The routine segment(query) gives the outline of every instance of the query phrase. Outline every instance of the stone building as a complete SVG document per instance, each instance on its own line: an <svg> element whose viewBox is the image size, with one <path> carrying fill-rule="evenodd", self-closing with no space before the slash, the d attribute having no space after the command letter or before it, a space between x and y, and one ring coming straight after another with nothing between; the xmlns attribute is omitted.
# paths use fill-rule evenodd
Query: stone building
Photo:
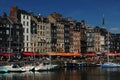
<svg viewBox="0 0 120 80"><path fill-rule="evenodd" d="M94 36L95 38L94 32L94 28L90 27L92 26L87 26L86 36L87 38L87 52L94 52Z"/></svg>
<svg viewBox="0 0 120 80"><path fill-rule="evenodd" d="M6 52L18 54L22 51L23 47L23 27L21 23L15 18L14 18L7 16L4 12L4 15L0 17L0 51L2 52Z"/></svg>
<svg viewBox="0 0 120 80"><path fill-rule="evenodd" d="M28 51L32 51L32 47L31 43L32 45L31 36L31 18L30 13L26 12L28 11L17 9L19 8L15 6L11 6L13 7L10 7L10 17L15 18L19 20L23 26L24 32L23 30L24 39L23 37L24 42L23 40L24 44L23 52L24 50L25 52Z"/></svg>
<svg viewBox="0 0 120 80"><path fill-rule="evenodd" d="M100 27L96 26L94 29L94 51L97 52L103 52L104 50L104 44L105 46L104 40L104 36L101 35L100 31Z"/></svg>
<svg viewBox="0 0 120 80"><path fill-rule="evenodd" d="M64 52L65 51L64 48L64 24L62 22L62 15L58 13L53 13L49 15L48 18L51 24L51 51L54 52Z"/></svg>

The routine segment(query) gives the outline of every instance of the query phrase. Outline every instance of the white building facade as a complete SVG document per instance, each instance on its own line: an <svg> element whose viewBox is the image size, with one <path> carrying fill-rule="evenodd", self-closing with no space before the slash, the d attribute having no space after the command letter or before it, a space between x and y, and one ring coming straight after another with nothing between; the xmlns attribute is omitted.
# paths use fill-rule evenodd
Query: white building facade
<svg viewBox="0 0 120 80"><path fill-rule="evenodd" d="M24 34L24 46L23 51L26 51L24 52L28 51L32 51L31 47L32 49L31 40L31 16L27 14L21 14L21 22L23 26L24 30L23 36Z"/></svg>

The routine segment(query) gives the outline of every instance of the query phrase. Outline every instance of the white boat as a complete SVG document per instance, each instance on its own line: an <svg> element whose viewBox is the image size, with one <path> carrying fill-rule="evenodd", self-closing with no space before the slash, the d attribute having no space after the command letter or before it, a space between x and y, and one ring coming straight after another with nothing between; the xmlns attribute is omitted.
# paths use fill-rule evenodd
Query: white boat
<svg viewBox="0 0 120 80"><path fill-rule="evenodd" d="M34 67L35 66L28 65L20 67L21 66L15 65L6 65L2 67L5 67L3 68L9 71L7 72L24 72L32 70Z"/></svg>
<svg viewBox="0 0 120 80"><path fill-rule="evenodd" d="M110 56L114 56L114 54L109 54L109 47L108 48L107 60L108 61L100 65L102 68L116 68L120 67L120 64L114 63L110 61ZM108 33L108 44L109 42L109 31ZM109 46L109 44L107 45Z"/></svg>
<svg viewBox="0 0 120 80"><path fill-rule="evenodd" d="M41 63L33 68L35 69L33 70L38 71L47 71L54 70L58 68L58 65L51 64L47 63Z"/></svg>
<svg viewBox="0 0 120 80"><path fill-rule="evenodd" d="M120 67L120 64L115 63L110 61L109 55L110 56L108 53L107 58L107 62L106 62L102 64L101 62L100 66L103 68L116 68Z"/></svg>
<svg viewBox="0 0 120 80"><path fill-rule="evenodd" d="M37 67L35 64L34 67L35 65L34 70L37 71L49 71L53 70L58 69L58 65L52 64L51 61L51 56L50 54L49 58L48 58L44 61L40 63L38 61Z"/></svg>
<svg viewBox="0 0 120 80"><path fill-rule="evenodd" d="M0 73L7 73L9 71L7 69L2 66L0 66Z"/></svg>
<svg viewBox="0 0 120 80"><path fill-rule="evenodd" d="M102 69L103 68L116 68L120 67L120 64L109 62L105 62L107 63L101 64Z"/></svg>

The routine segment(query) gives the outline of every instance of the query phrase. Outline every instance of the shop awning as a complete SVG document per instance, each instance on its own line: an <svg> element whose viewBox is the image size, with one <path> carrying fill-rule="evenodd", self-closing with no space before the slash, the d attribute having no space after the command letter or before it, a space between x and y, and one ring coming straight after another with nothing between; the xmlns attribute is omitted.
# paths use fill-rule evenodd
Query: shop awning
<svg viewBox="0 0 120 80"><path fill-rule="evenodd" d="M111 52L106 52L105 55L112 56L116 56L116 54Z"/></svg>
<svg viewBox="0 0 120 80"><path fill-rule="evenodd" d="M14 54L12 53L0 53L0 56L6 56L4 57L14 56Z"/></svg>
<svg viewBox="0 0 120 80"><path fill-rule="evenodd" d="M65 57L63 56L68 57L73 57L71 56L76 57L74 56L78 57L83 56L79 53L61 53L60 56L61 56Z"/></svg>
<svg viewBox="0 0 120 80"><path fill-rule="evenodd" d="M34 52L23 52L22 54L25 56L42 56L38 53Z"/></svg>
<svg viewBox="0 0 120 80"><path fill-rule="evenodd" d="M85 57L93 57L97 56L97 54L93 52L94 53L91 52L89 53L84 54Z"/></svg>
<svg viewBox="0 0 120 80"><path fill-rule="evenodd" d="M71 56L75 57L73 56L79 56L77 57L83 56L79 53L60 53L52 52L48 52L47 54L52 56L56 56L67 57L73 57Z"/></svg>
<svg viewBox="0 0 120 80"><path fill-rule="evenodd" d="M120 53L116 53L115 55L116 57L120 57Z"/></svg>

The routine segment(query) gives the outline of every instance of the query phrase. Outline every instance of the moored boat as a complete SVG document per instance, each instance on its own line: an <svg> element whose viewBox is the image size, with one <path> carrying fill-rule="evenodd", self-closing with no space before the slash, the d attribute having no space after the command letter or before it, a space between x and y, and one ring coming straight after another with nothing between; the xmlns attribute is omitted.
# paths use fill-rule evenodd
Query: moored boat
<svg viewBox="0 0 120 80"><path fill-rule="evenodd" d="M6 65L1 67L3 68L0 70L4 69L2 70L7 70L7 72L24 72L32 70L34 67L35 66L27 65L20 67L20 66L16 64L12 65L14 64L10 65Z"/></svg>
<svg viewBox="0 0 120 80"><path fill-rule="evenodd" d="M7 73L9 71L6 69L0 69L0 73Z"/></svg>
<svg viewBox="0 0 120 80"><path fill-rule="evenodd" d="M120 67L120 64L109 62L108 62L101 64L101 67L104 68L116 68Z"/></svg>
<svg viewBox="0 0 120 80"><path fill-rule="evenodd" d="M40 64L35 66L34 69L34 71L48 71L58 69L58 65L47 63L40 63Z"/></svg>

